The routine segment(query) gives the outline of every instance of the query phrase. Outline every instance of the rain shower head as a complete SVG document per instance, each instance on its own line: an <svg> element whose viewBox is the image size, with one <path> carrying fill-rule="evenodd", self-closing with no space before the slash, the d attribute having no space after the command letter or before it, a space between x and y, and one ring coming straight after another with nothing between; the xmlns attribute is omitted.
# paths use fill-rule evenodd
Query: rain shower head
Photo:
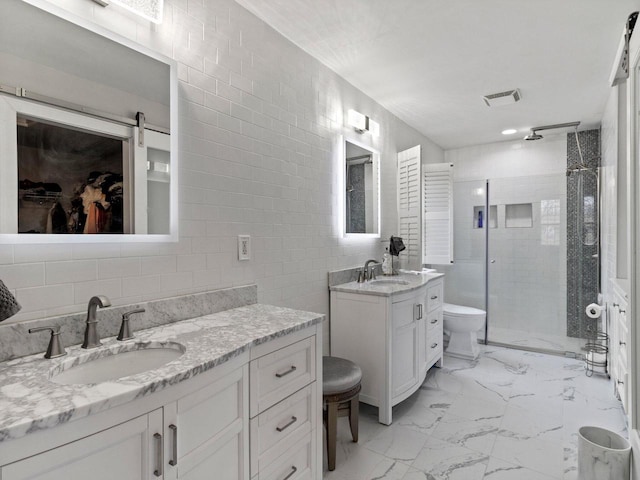
<svg viewBox="0 0 640 480"><path fill-rule="evenodd" d="M525 135L524 140L530 141L542 139L544 137L543 136L536 133L536 130L532 129L530 133L526 137Z"/></svg>
<svg viewBox="0 0 640 480"><path fill-rule="evenodd" d="M538 140L543 138L543 136L537 133L538 131L545 130L574 127L577 128L580 124L579 120L578 122L573 122L558 124L549 125L536 127L532 128L530 134L524 137L524 140L530 141L534 140Z"/></svg>

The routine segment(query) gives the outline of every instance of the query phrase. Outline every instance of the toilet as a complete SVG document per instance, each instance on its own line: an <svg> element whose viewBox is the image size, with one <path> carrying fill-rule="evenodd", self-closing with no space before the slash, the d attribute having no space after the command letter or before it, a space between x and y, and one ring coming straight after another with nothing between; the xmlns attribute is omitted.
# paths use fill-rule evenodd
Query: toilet
<svg viewBox="0 0 640 480"><path fill-rule="evenodd" d="M449 342L445 352L450 355L467 359L476 359L479 353L479 349L477 339L477 332L485 326L486 316L486 311L471 307L445 303L443 306L444 331L449 335Z"/></svg>

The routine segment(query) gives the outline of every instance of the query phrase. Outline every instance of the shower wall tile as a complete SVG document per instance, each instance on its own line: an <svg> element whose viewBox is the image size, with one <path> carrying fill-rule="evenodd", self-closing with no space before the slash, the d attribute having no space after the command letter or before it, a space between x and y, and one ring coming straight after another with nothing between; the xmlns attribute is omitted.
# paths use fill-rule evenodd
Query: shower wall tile
<svg viewBox="0 0 640 480"><path fill-rule="evenodd" d="M587 305L596 301L599 291L599 265L597 236L592 236L585 232L589 225L588 220L597 219L598 214L597 189L597 176L585 173L574 173L566 177L567 185L567 272L567 335L571 337L587 338L597 332L599 320L587 317L585 311ZM600 130L590 130L578 133L579 146L582 154L581 158L575 135L567 134L567 167L583 163L595 173L600 165ZM587 206L583 207L584 199L589 197L593 199L593 211L590 215ZM597 233L597 222L591 224ZM578 192L582 181L582 195Z"/></svg>

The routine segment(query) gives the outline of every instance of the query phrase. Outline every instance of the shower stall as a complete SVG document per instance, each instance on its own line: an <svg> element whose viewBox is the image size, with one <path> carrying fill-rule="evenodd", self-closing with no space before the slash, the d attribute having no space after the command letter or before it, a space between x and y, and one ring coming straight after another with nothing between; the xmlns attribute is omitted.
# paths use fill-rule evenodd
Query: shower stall
<svg viewBox="0 0 640 480"><path fill-rule="evenodd" d="M487 327L478 336L490 343L547 352L580 354L587 339L593 337L600 327L599 320L588 318L584 310L589 303L596 302L599 290L599 215L598 192L599 130L567 134L567 169L558 173L526 175L454 182L454 264L440 268L445 274L446 302L487 310Z"/></svg>

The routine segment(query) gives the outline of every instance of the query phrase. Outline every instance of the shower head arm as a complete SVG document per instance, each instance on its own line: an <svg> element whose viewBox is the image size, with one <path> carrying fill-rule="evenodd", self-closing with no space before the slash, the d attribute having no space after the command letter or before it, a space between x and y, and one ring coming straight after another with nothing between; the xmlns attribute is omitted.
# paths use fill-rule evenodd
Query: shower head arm
<svg viewBox="0 0 640 480"><path fill-rule="evenodd" d="M573 122L557 124L535 127L531 128L532 133L533 132L547 130L562 128L576 127L577 128L580 124L579 120L578 122Z"/></svg>

